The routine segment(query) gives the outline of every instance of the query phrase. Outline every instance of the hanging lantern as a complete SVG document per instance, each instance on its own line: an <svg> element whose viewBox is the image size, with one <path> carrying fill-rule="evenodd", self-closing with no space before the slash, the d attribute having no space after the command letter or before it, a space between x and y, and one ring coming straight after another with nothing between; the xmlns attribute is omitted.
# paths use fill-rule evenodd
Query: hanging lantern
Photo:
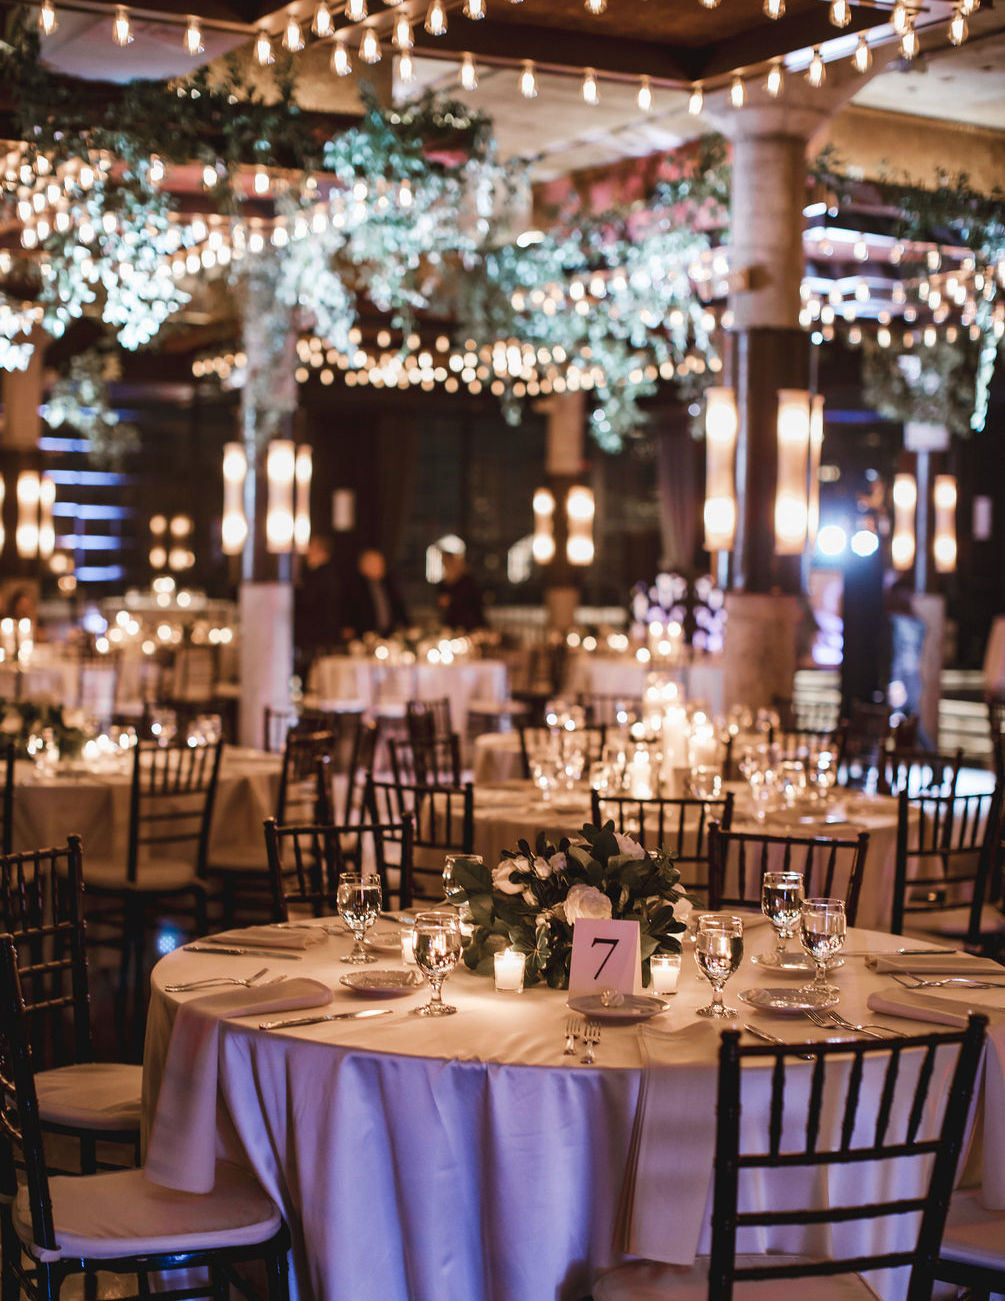
<svg viewBox="0 0 1005 1301"><path fill-rule="evenodd" d="M893 567L899 571L910 570L914 563L916 548L915 516L917 500L917 484L913 475L905 473L895 475L892 497L894 510L893 532L891 542L891 556Z"/></svg>
<svg viewBox="0 0 1005 1301"><path fill-rule="evenodd" d="M734 460L738 428L738 414L734 390L727 387L711 387L706 392L706 493L704 506L705 548L708 552L729 551L734 547L737 515Z"/></svg>
<svg viewBox="0 0 1005 1301"><path fill-rule="evenodd" d="M553 494L548 488L539 488L533 495L534 528L532 546L533 559L539 564L546 564L554 560L555 552L554 519L555 499Z"/></svg>
<svg viewBox="0 0 1005 1301"><path fill-rule="evenodd" d="M268 551L274 553L289 552L294 538L294 512L295 446L292 441L283 439L269 442L266 461L267 483L266 546Z"/></svg>
<svg viewBox="0 0 1005 1301"><path fill-rule="evenodd" d="M777 438L777 479L775 503L775 550L777 554L800 555L806 546L808 518L807 491L810 431L810 394L803 390L786 389L778 391Z"/></svg>
<svg viewBox="0 0 1005 1301"><path fill-rule="evenodd" d="M221 528L222 548L225 554L236 555L242 552L248 533L248 525L244 509L244 489L247 472L247 457L242 443L231 442L224 445L223 453L223 478L224 486L223 511Z"/></svg>
<svg viewBox="0 0 1005 1301"><path fill-rule="evenodd" d="M593 563L595 553L593 534L593 524L595 512L595 502L592 490L584 485L575 485L569 489L566 500L567 533L566 548L566 556L570 564L583 566Z"/></svg>
<svg viewBox="0 0 1005 1301"><path fill-rule="evenodd" d="M956 478L951 475L936 475L934 481L934 514L933 555L936 572L950 573L955 571L957 562L957 545L956 512L958 495Z"/></svg>

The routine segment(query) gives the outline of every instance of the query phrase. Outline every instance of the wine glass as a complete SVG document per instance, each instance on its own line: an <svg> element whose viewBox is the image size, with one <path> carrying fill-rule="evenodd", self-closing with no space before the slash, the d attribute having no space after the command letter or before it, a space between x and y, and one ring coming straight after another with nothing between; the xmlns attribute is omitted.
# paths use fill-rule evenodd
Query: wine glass
<svg viewBox="0 0 1005 1301"><path fill-rule="evenodd" d="M815 898L805 900L801 906L799 923L801 944L817 965L813 981L806 988L806 992L830 996L838 992L836 987L826 982L827 961L839 953L845 941L847 926L844 900L831 898Z"/></svg>
<svg viewBox="0 0 1005 1301"><path fill-rule="evenodd" d="M763 960L769 965L778 967L782 966L787 943L799 924L804 885L802 873L791 871L767 871L763 874L761 889L761 910L777 931L775 954Z"/></svg>
<svg viewBox="0 0 1005 1301"><path fill-rule="evenodd" d="M416 1009L415 1014L425 1016L442 1016L456 1013L456 1007L442 1002L441 984L457 964L461 954L462 941L459 916L454 912L433 911L417 914L415 921L415 961L431 986L430 1001Z"/></svg>
<svg viewBox="0 0 1005 1301"><path fill-rule="evenodd" d="M484 861L482 855L468 854L447 854L445 858L445 863L442 874L442 878L444 893L448 902L452 901L454 897L464 892L464 887L457 885L455 878L455 869L458 864L471 865L482 865Z"/></svg>
<svg viewBox="0 0 1005 1301"><path fill-rule="evenodd" d="M343 873L339 881L336 900L339 915L354 936L354 946L350 954L342 958L343 963L364 964L375 962L377 957L367 951L364 942L365 933L374 923L380 911L382 900L381 880L377 873Z"/></svg>
<svg viewBox="0 0 1005 1301"><path fill-rule="evenodd" d="M700 971L712 984L712 1003L697 1010L697 1015L710 1018L730 1018L737 1016L737 1010L724 1005L722 995L723 985L740 966L743 953L743 922L741 918L727 914L710 913L699 917L696 939L695 958Z"/></svg>
<svg viewBox="0 0 1005 1301"><path fill-rule="evenodd" d="M809 777L816 790L818 800L822 803L826 803L829 797L829 792L835 783L837 774L836 754L827 748L814 753L811 757L811 763Z"/></svg>

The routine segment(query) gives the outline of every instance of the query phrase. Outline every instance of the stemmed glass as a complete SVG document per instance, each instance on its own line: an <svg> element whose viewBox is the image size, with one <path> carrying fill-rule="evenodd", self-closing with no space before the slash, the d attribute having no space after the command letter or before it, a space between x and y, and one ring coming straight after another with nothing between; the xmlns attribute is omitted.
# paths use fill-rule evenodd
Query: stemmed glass
<svg viewBox="0 0 1005 1301"><path fill-rule="evenodd" d="M482 855L468 854L447 854L445 858L445 863L442 874L442 878L444 893L447 902L453 904L454 897L464 892L464 888L456 883L455 872L457 864L472 865L482 865L484 861ZM466 906L461 904L462 914Z"/></svg>
<svg viewBox="0 0 1005 1301"><path fill-rule="evenodd" d="M777 931L775 953L762 959L766 966L783 967L786 946L799 924L804 884L802 873L791 871L766 871L763 876L761 890L761 910Z"/></svg>
<svg viewBox="0 0 1005 1301"><path fill-rule="evenodd" d="M817 965L813 981L805 987L805 992L815 995L832 996L838 992L836 987L826 981L827 961L839 953L845 941L847 926L844 900L831 898L814 898L805 900L801 906L799 923L801 944Z"/></svg>
<svg viewBox="0 0 1005 1301"><path fill-rule="evenodd" d="M699 918L696 939L695 958L700 971L712 984L712 1003L697 1010L697 1015L710 1018L731 1018L738 1014L736 1009L727 1007L723 1003L722 990L727 980L740 966L743 953L743 922L741 918L727 914L704 914Z"/></svg>
<svg viewBox="0 0 1005 1301"><path fill-rule="evenodd" d="M364 942L365 933L374 923L381 909L382 895L380 876L375 873L343 873L339 881L336 899L339 915L354 936L354 946L351 953L341 959L345 963L360 965L377 961L376 956L367 951Z"/></svg>
<svg viewBox="0 0 1005 1301"><path fill-rule="evenodd" d="M429 983L431 990L430 1001L414 1010L417 1016L441 1016L453 1014L458 1009L443 1002L441 988L444 980L456 966L461 954L462 940L459 916L454 912L433 911L417 914L415 921L415 961Z"/></svg>

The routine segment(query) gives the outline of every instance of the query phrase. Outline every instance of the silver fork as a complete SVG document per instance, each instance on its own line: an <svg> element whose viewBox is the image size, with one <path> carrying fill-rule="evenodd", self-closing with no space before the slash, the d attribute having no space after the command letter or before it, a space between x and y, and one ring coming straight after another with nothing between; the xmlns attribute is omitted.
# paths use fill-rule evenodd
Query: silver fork
<svg viewBox="0 0 1005 1301"><path fill-rule="evenodd" d="M859 1033L871 1038L881 1039L889 1037L898 1037L897 1032L889 1029L872 1024L865 1025L852 1023L841 1015L831 1010L827 1011L808 1010L806 1014L815 1025L823 1029L838 1028Z"/></svg>
<svg viewBox="0 0 1005 1301"><path fill-rule="evenodd" d="M224 976L207 978L165 986L166 992L186 992L202 988L207 988L219 985L230 985L251 987L269 972L267 967L258 971L248 978L239 978Z"/></svg>
<svg viewBox="0 0 1005 1301"><path fill-rule="evenodd" d="M563 1055L574 1055L576 1052L576 1042L579 1036L581 1022L579 1018L571 1015L567 1020L565 1026L565 1045L563 1051Z"/></svg>
<svg viewBox="0 0 1005 1301"><path fill-rule="evenodd" d="M600 1038L601 1026L598 1022L587 1021L582 1033L583 1038L586 1048L584 1055L581 1059L581 1064L592 1065L595 1059L596 1048Z"/></svg>

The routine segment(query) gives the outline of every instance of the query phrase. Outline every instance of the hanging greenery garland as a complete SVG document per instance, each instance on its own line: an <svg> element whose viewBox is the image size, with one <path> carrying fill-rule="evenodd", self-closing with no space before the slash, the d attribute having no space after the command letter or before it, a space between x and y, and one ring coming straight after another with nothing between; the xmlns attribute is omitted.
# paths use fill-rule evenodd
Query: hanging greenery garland
<svg viewBox="0 0 1005 1301"><path fill-rule="evenodd" d="M126 454L138 449L140 440L135 426L121 421L110 402L108 384L120 378L117 358L94 348L72 358L65 374L57 378L50 387L47 401L40 412L50 428L58 429L67 425L79 432L88 444L88 453L95 463L118 467Z"/></svg>

